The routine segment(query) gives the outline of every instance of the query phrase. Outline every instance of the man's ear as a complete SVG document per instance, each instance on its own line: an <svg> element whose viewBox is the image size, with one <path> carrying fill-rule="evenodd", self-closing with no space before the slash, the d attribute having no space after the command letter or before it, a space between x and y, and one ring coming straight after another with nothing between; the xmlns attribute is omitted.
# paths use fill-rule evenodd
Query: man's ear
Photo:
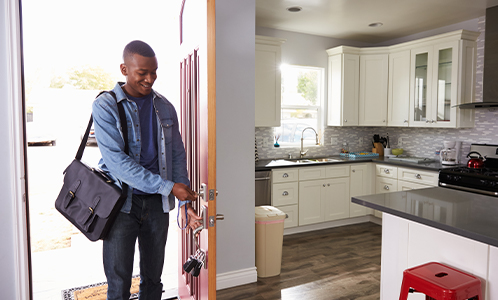
<svg viewBox="0 0 498 300"><path fill-rule="evenodd" d="M127 76L127 68L125 64L123 62L121 65L120 63L120 67L121 73L125 76Z"/></svg>

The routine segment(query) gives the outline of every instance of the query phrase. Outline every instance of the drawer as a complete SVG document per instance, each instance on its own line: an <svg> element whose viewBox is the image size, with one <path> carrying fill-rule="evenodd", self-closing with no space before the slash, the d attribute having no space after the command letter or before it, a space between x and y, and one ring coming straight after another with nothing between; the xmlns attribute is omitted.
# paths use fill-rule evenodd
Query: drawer
<svg viewBox="0 0 498 300"><path fill-rule="evenodd" d="M376 176L380 176L384 177L397 179L397 167L395 167L387 165L376 165Z"/></svg>
<svg viewBox="0 0 498 300"><path fill-rule="evenodd" d="M324 179L326 175L326 171L325 173L326 168L324 167L301 167L303 168L299 168L299 179L300 181L305 180Z"/></svg>
<svg viewBox="0 0 498 300"><path fill-rule="evenodd" d="M325 174L326 178L348 177L350 176L350 165L342 165L340 166L336 166L326 167L326 171Z"/></svg>
<svg viewBox="0 0 498 300"><path fill-rule="evenodd" d="M284 183L278 183L272 185L272 205L275 206L298 204L298 194L299 196L298 189L299 185L297 181L296 182Z"/></svg>
<svg viewBox="0 0 498 300"><path fill-rule="evenodd" d="M434 186L428 185L427 185L411 182L410 181L398 180L398 191L404 191L416 189L429 188Z"/></svg>
<svg viewBox="0 0 498 300"><path fill-rule="evenodd" d="M284 222L284 228L288 228L297 227L298 225L298 206L297 204L295 205L281 206L277 207L278 209L287 214L287 217Z"/></svg>
<svg viewBox="0 0 498 300"><path fill-rule="evenodd" d="M298 169L275 169L273 170L272 171L272 183L280 183L287 182L298 181Z"/></svg>
<svg viewBox="0 0 498 300"><path fill-rule="evenodd" d="M422 171L414 169L402 168L398 168L398 179L401 180L422 184L433 186L437 186L438 184L438 172L424 171Z"/></svg>
<svg viewBox="0 0 498 300"><path fill-rule="evenodd" d="M376 194L383 193L396 192L397 190L397 186L398 182L397 179L388 178L377 176L376 181Z"/></svg>

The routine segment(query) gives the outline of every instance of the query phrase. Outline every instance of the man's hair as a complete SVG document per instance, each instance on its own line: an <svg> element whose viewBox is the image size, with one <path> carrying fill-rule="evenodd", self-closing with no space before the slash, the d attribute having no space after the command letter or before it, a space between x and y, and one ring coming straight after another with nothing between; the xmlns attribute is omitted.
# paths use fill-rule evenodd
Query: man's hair
<svg viewBox="0 0 498 300"><path fill-rule="evenodd" d="M155 53L151 47L146 43L142 41L138 40L134 40L126 45L123 52L123 59L124 61L126 57L131 56L134 54L137 54L146 57L154 57Z"/></svg>

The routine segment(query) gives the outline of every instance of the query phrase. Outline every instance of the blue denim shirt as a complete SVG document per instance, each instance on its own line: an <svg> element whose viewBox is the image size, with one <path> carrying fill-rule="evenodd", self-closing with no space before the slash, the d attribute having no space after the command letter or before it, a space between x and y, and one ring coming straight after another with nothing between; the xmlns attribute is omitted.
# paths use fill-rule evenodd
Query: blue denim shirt
<svg viewBox="0 0 498 300"><path fill-rule="evenodd" d="M117 83L113 90L118 102L123 102L127 122L128 130L129 156L124 151L124 141L122 137L120 120L116 100L108 93L103 93L93 102L92 111L96 139L102 156L98 166L110 175L119 186L123 182L127 183L130 187L135 188L150 194L162 194L164 212L168 212L175 208L175 196L171 193L174 183L183 183L190 186L186 165L186 154L179 130L179 126L176 112L172 104L163 96L153 90L153 103L157 118L158 134L157 138L158 144L158 160L160 174L154 174L140 165L141 135L138 108L135 102L128 99L121 87L121 83ZM121 211L129 214L131 208L132 188L128 192L128 196ZM185 201L179 201L179 206L184 205Z"/></svg>

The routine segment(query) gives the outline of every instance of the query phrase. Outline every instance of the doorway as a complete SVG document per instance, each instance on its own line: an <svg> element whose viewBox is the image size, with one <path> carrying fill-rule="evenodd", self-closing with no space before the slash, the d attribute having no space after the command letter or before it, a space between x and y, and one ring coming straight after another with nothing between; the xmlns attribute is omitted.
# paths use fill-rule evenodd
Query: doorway
<svg viewBox="0 0 498 300"><path fill-rule="evenodd" d="M90 115L93 100L100 90L112 89L116 81L124 80L119 70L122 50L127 43L136 39L145 41L153 47L159 62L158 77L154 87L178 108L179 96L178 63L174 54L178 43L178 9L173 9L164 1L147 0L141 1L106 1L90 0L83 3L64 0L50 0L44 1L22 0L24 69L25 85L25 105L27 113L27 136L28 140L27 161L29 184L28 189L33 289L34 300L59 299L63 290L99 283L106 281L102 266L102 242L91 243L55 210L54 203L62 185L63 171L75 156ZM164 289L173 295L177 287L177 229L176 210L171 212L165 267L163 273ZM97 166L100 155L98 146L90 144L85 149L83 161L93 166ZM135 260L136 268L134 274L138 274L138 254Z"/></svg>

